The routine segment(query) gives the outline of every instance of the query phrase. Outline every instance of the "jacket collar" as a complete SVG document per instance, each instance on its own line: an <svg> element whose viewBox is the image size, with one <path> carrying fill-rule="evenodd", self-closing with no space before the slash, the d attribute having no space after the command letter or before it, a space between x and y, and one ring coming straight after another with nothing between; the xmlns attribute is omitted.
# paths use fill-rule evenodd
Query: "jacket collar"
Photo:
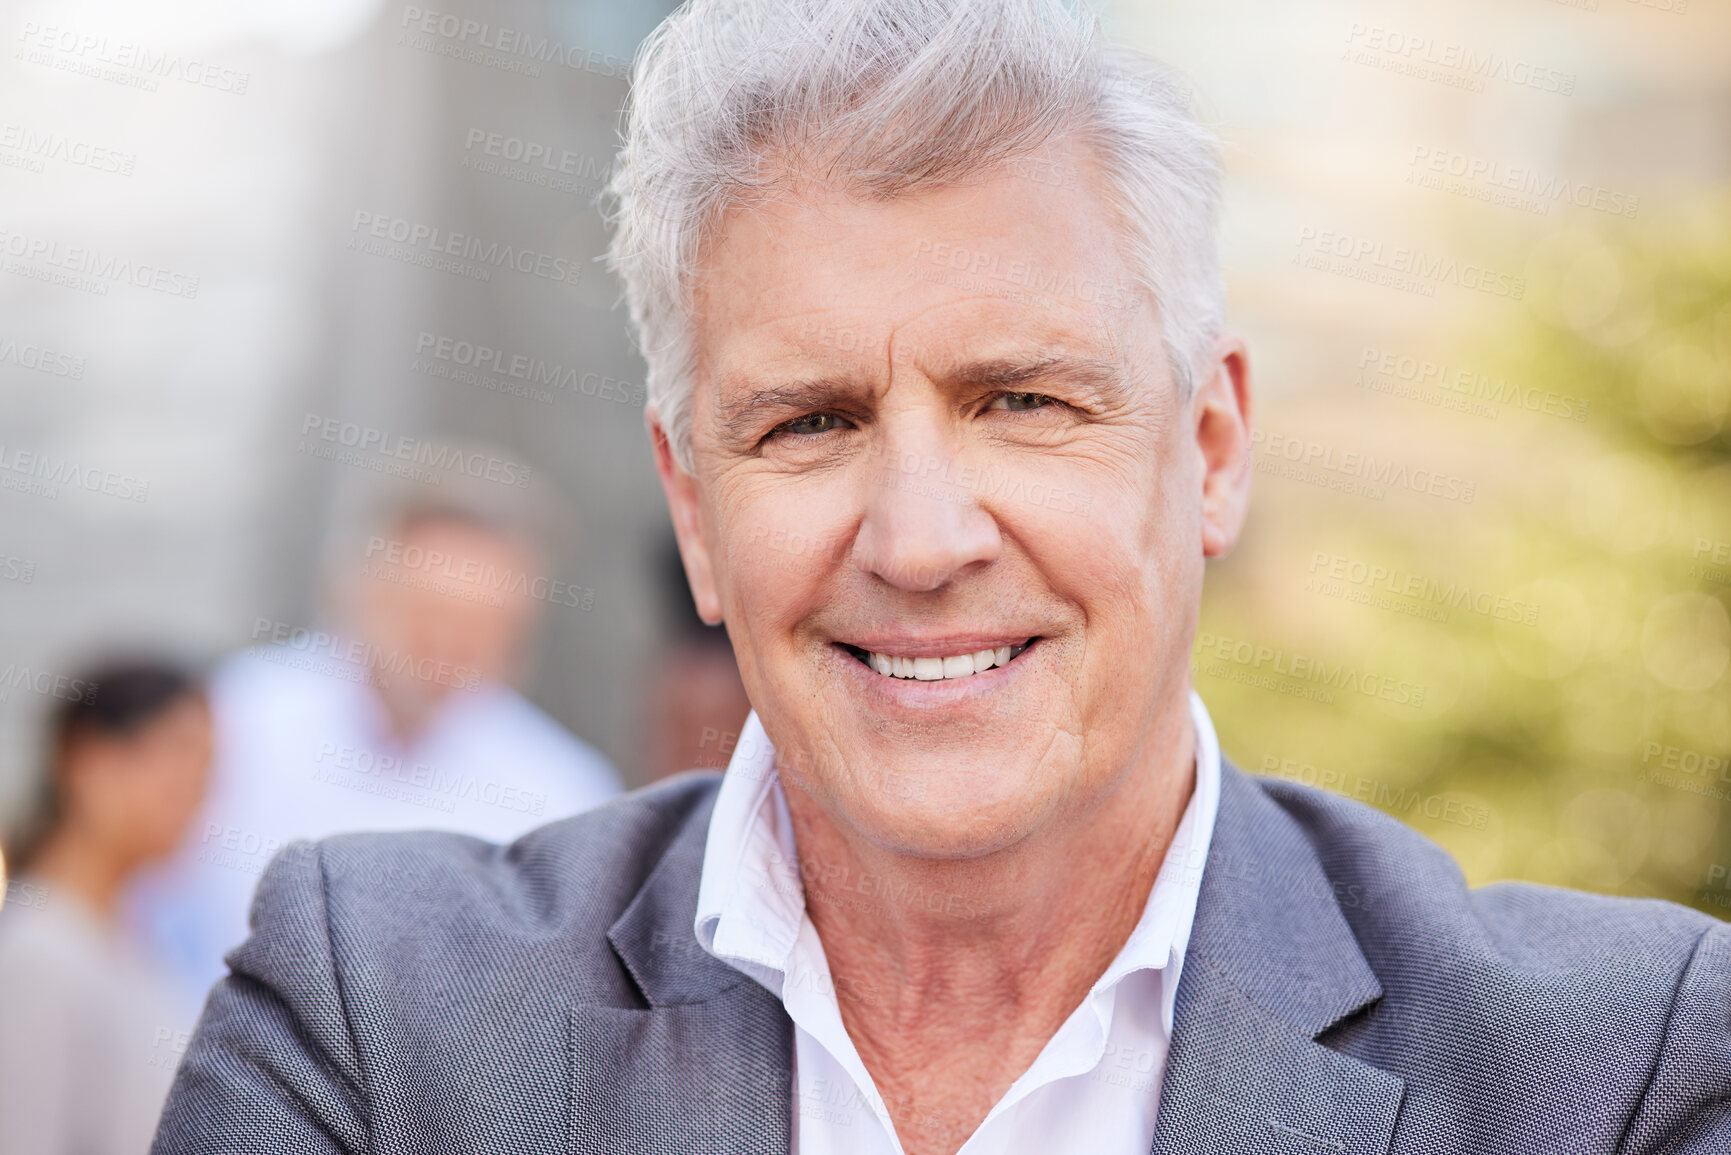
<svg viewBox="0 0 1731 1155"><path fill-rule="evenodd" d="M1154 1152L1282 1152L1309 1149L1382 1155L1387 1150L1404 1091L1402 1080L1316 1042L1316 1037L1383 994L1341 909L1369 897L1331 881L1299 824L1241 772L1223 763L1219 809L1177 998L1176 1023L1163 1086ZM649 1012L579 1011L573 1025L580 1048L655 1068L612 1078L646 1095L670 1077L690 1088L715 1083L709 1103L726 1101L747 1117L709 1120L705 1135L786 1135L790 1110L791 1026L775 997L702 949L692 932L714 786L673 832L666 851L607 937L649 1004ZM687 1042L669 1051L651 1042L665 1033Z"/></svg>
<svg viewBox="0 0 1731 1155"><path fill-rule="evenodd" d="M1309 1150L1383 1155L1388 1149L1406 1087L1401 1079L1314 1041L1326 1030L1382 997L1382 989L1341 909L1369 897L1329 879L1300 825L1248 778L1228 764L1223 767L1220 815L1203 877L1187 962L1179 987L1175 1030L1168 1056L1154 1147L1156 1154L1196 1151L1251 1153Z"/></svg>
<svg viewBox="0 0 1731 1155"><path fill-rule="evenodd" d="M626 909L608 930L608 940L651 1008L703 1002L745 981L741 974L704 951L692 934L698 898L698 882L720 775L709 771L703 801L690 809L669 840L666 850Z"/></svg>
<svg viewBox="0 0 1731 1155"><path fill-rule="evenodd" d="M704 951L692 937L702 856L719 777L711 772L630 904L609 929L607 938L647 1004L645 1008L586 1005L572 1006L568 1018L570 1090L565 1121L566 1149L572 1155L601 1151L629 1151L657 1155L682 1155L694 1151L741 1155L790 1150L793 1100L791 1026L777 999Z"/></svg>
<svg viewBox="0 0 1731 1155"><path fill-rule="evenodd" d="M1297 823L1251 779L1228 763L1223 766L1219 817L1202 882L1189 956L1206 961L1256 1002L1312 1039L1346 1016L1381 997L1382 989L1341 909L1369 899L1357 887L1334 883L1325 873L1312 844Z"/></svg>

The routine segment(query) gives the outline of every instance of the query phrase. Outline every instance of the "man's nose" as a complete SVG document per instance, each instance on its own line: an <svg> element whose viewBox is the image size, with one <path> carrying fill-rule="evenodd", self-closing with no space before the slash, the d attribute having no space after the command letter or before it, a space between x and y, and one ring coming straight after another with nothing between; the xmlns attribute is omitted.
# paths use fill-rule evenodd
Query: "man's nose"
<svg viewBox="0 0 1731 1155"><path fill-rule="evenodd" d="M866 483L871 486L851 558L856 566L900 589L917 592L939 589L970 568L983 566L997 559L1002 544L996 518L979 502L979 470L963 471L954 448L933 437L897 440L874 464Z"/></svg>

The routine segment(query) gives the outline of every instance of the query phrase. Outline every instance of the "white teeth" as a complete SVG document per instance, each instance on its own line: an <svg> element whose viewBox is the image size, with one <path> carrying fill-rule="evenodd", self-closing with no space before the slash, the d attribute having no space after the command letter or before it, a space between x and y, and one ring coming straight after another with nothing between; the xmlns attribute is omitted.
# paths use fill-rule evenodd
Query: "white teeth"
<svg viewBox="0 0 1731 1155"><path fill-rule="evenodd" d="M975 653L940 658L932 657L911 658L871 652L867 654L867 663L879 674L898 678L931 681L967 677L1007 663L1027 647L1028 642L1014 646L1005 646L982 650Z"/></svg>

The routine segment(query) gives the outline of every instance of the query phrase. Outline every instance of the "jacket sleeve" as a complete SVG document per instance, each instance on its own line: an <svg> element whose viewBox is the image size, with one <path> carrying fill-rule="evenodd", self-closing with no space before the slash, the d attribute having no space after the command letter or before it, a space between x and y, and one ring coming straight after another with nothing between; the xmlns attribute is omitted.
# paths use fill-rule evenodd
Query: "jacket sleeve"
<svg viewBox="0 0 1731 1155"><path fill-rule="evenodd" d="M1718 922L1702 934L1673 997L1662 1049L1653 1076L1619 1148L1619 1155L1724 1155L1731 1152L1731 924Z"/></svg>
<svg viewBox="0 0 1731 1155"><path fill-rule="evenodd" d="M295 843L281 851L263 873L251 909L251 936L226 957L231 972L214 987L173 1082L151 1155L358 1155L370 1148L363 1076L349 1025L327 920L326 877L320 849L310 843Z"/></svg>

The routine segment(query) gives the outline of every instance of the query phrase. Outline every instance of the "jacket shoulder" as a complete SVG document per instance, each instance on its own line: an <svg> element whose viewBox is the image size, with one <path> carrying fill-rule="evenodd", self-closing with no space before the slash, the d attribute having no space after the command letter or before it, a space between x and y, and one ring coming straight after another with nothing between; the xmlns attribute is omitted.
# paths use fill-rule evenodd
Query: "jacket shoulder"
<svg viewBox="0 0 1731 1155"><path fill-rule="evenodd" d="M1450 854L1418 831L1364 803L1298 783L1248 776L1260 791L1288 814L1306 834L1336 889L1349 922L1368 931L1404 928L1425 936L1428 950L1460 949L1487 952L1513 968L1569 970L1611 957L1679 969L1702 935L1719 922L1708 915L1662 900L1609 896L1523 882L1502 882L1470 889Z"/></svg>
<svg viewBox="0 0 1731 1155"><path fill-rule="evenodd" d="M576 1001L630 1006L637 1001L636 989L607 944L607 933L670 850L695 847L692 890L720 774L697 771L620 796L586 812L536 828L507 845L440 831L347 834L286 847L261 883L253 908L254 935L243 952L271 934L273 908L295 909L309 899L320 902L333 952L374 980L398 965L415 968L420 983L466 988L479 980L501 979L519 985L531 974Z"/></svg>
<svg viewBox="0 0 1731 1155"><path fill-rule="evenodd" d="M1418 832L1362 803L1293 783L1253 778L1254 788L1284 812L1311 842L1361 950L1384 990L1379 1001L1326 1036L1329 1045L1401 1076L1409 1084L1401 1125L1413 1133L1478 1137L1484 1149L1507 1148L1512 1132L1533 1123L1538 1103L1555 1112L1555 1149L1593 1149L1615 1140L1619 1150L1727 1150L1731 1112L1731 926L1668 901L1604 896L1513 881L1470 889L1449 854Z"/></svg>

